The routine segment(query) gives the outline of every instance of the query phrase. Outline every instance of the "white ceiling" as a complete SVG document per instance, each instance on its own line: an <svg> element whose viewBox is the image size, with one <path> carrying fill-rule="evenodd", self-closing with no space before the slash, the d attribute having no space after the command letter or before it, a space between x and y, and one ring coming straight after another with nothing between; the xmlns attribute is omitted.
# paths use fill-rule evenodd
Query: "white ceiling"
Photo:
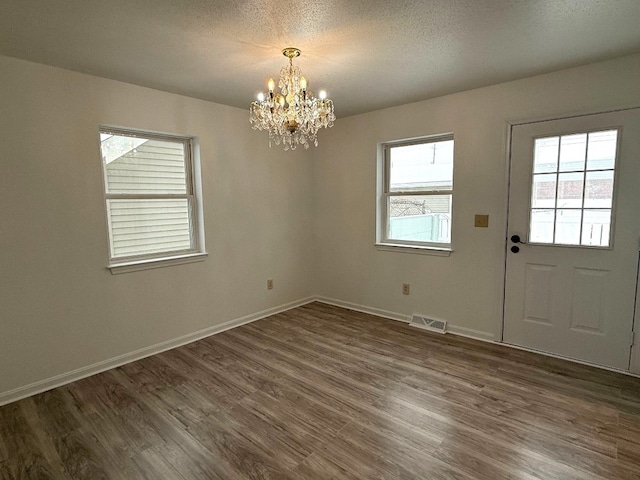
<svg viewBox="0 0 640 480"><path fill-rule="evenodd" d="M0 54L11 56L239 107L246 109L271 76L275 78L287 59L280 54L283 47L292 46L302 49L302 56L295 60L315 92L324 87L334 101L338 118L350 115L629 54L640 52L640 0L245 0L233 1L213 0L0 0Z"/></svg>

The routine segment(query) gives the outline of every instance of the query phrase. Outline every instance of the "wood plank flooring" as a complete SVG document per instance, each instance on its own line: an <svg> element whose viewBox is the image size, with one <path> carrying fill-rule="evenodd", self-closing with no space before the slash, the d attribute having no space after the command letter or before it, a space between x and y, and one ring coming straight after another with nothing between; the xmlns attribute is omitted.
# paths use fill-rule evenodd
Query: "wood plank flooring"
<svg viewBox="0 0 640 480"><path fill-rule="evenodd" d="M397 322L316 302L5 406L0 408L0 479L302 479L306 480L399 479L640 479L640 383L638 379L499 346L447 335L432 334Z"/></svg>

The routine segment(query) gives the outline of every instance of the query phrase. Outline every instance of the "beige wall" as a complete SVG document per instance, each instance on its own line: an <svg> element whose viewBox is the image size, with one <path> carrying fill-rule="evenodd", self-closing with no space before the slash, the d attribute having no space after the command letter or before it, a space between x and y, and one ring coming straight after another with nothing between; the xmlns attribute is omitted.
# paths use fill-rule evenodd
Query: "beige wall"
<svg viewBox="0 0 640 480"><path fill-rule="evenodd" d="M420 313L449 321L457 331L489 339L500 337L506 220L507 174L507 122L563 116L569 114L595 112L621 107L640 106L640 55L616 60L498 85L338 120L335 128L322 134L319 148L314 153L314 203L316 215L318 295L348 303L405 315ZM383 251L375 248L377 143L387 141L452 132L455 137L453 252L450 258ZM490 228L474 228L474 214L490 214ZM401 283L411 283L411 296L402 296Z"/></svg>
<svg viewBox="0 0 640 480"><path fill-rule="evenodd" d="M250 129L247 111L0 56L0 129L1 135L0 224L0 396L15 389L235 319L306 298L313 293L310 271L311 228L311 167L306 151L286 152L279 148L269 149L267 135ZM105 124L197 136L200 140L206 245L210 256L203 262L116 275L106 269L108 250L99 149L98 124ZM266 291L266 278L275 278L275 290Z"/></svg>
<svg viewBox="0 0 640 480"><path fill-rule="evenodd" d="M0 404L62 375L65 380L93 365L234 320L318 295L348 303L405 315L417 312L446 319L463 332L491 338L499 337L505 225L507 122L640 105L640 55L337 120L335 128L321 132L318 150L285 152L278 148L268 149L266 134L250 130L247 111L0 56L0 126L2 150L0 188ZM99 123L195 136L200 138L206 241L209 257L203 262L118 275L105 269L108 251L97 130ZM453 131L456 147L453 241L455 252L448 258L375 250L376 147L379 142ZM490 214L490 228L481 230L473 227L474 213ZM411 296L401 296L402 282L411 283ZM275 278L275 290L266 292L265 279Z"/></svg>

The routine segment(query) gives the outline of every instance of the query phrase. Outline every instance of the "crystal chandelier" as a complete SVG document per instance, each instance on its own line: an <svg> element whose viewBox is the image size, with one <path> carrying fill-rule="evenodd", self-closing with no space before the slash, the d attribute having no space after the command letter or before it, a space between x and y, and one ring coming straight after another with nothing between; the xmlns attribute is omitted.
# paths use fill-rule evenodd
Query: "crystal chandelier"
<svg viewBox="0 0 640 480"><path fill-rule="evenodd" d="M332 127L335 120L334 108L332 100L326 98L326 92L320 91L317 99L307 87L307 80L302 75L299 67L293 65L293 59L301 54L300 50L296 48L285 48L282 52L289 60L289 64L282 67L278 86L281 93L275 94L275 83L273 79L268 79L268 96L260 93L257 101L252 101L250 109L250 122L253 129L262 130L267 130L269 134L269 146L273 140L276 145L283 144L285 150L294 149L301 144L306 150L312 142L317 147L317 132L322 127L327 128Z"/></svg>

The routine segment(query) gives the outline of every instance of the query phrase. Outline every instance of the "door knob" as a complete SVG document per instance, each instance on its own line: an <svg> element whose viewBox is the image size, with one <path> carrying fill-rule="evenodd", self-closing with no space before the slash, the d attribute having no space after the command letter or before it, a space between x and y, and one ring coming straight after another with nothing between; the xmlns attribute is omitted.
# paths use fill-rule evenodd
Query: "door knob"
<svg viewBox="0 0 640 480"><path fill-rule="evenodd" d="M514 253L518 253L520 250L521 249L517 246L516 245L512 246L510 250Z"/></svg>
<svg viewBox="0 0 640 480"><path fill-rule="evenodd" d="M525 242L522 242L520 236L516 234L515 234L510 237L511 242L514 243L525 244Z"/></svg>

